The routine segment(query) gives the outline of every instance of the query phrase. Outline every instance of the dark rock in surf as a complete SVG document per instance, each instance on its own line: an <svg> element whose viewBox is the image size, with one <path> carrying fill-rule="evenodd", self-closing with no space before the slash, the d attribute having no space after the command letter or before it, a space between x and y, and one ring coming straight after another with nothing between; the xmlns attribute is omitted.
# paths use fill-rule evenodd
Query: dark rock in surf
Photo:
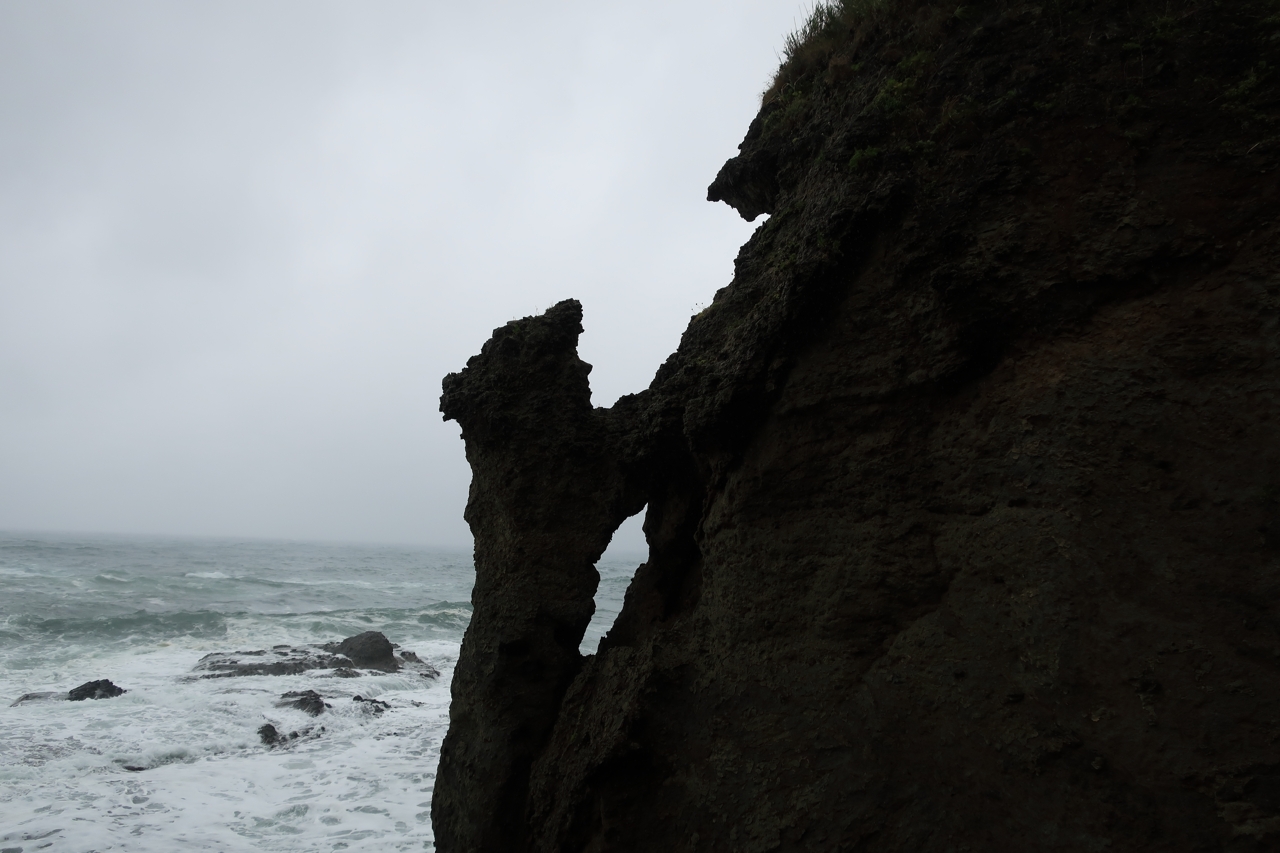
<svg viewBox="0 0 1280 853"><path fill-rule="evenodd" d="M287 647L266 650L242 651L226 653L218 652L207 654L194 667L194 672L203 672L202 678L216 678L242 676L269 676L294 675L318 669L333 669L352 666L352 662L347 658L308 647Z"/></svg>
<svg viewBox="0 0 1280 853"><path fill-rule="evenodd" d="M358 694L353 697L353 701L357 703L361 703L366 709L376 714L381 714L382 712L391 708L390 704L384 701L373 699L367 699Z"/></svg>
<svg viewBox="0 0 1280 853"><path fill-rule="evenodd" d="M325 732L325 726L310 727L285 733L277 729L273 724L267 723L260 727L257 732L263 744L269 747L285 746L300 739L314 738Z"/></svg>
<svg viewBox="0 0 1280 853"><path fill-rule="evenodd" d="M67 699L71 701L80 701L91 699L113 698L125 693L125 690L115 685L109 680L104 679L85 683L67 693Z"/></svg>
<svg viewBox="0 0 1280 853"><path fill-rule="evenodd" d="M195 672L207 672L201 678L212 679L231 678L238 675L297 675L314 670L330 670L352 665L350 660L315 648L289 646L282 648L277 647L266 651L239 652L211 652L196 662Z"/></svg>
<svg viewBox="0 0 1280 853"><path fill-rule="evenodd" d="M345 639L338 644L326 644L325 649L347 656L357 667L377 669L390 672L398 671L399 667L394 655L394 647L383 633L375 631L369 631Z"/></svg>
<svg viewBox="0 0 1280 853"><path fill-rule="evenodd" d="M13 702L9 707L15 707L22 704L41 701L81 701L92 699L114 698L128 692L117 686L109 680L103 679L85 683L67 692L51 691L42 691L26 693Z"/></svg>
<svg viewBox="0 0 1280 853"><path fill-rule="evenodd" d="M330 706L325 702L322 696L312 689L303 691L290 691L281 695L281 701L276 703L276 707L290 707L304 711L313 716L317 716Z"/></svg>
<svg viewBox="0 0 1280 853"><path fill-rule="evenodd" d="M219 678L241 676L267 676L294 675L316 670L330 670L328 677L360 677L359 668L377 674L409 670L430 678L438 677L439 671L412 652L403 651L396 658L395 647L381 632L369 631L340 641L310 646L278 645L268 650L259 650L209 653L193 667L199 678Z"/></svg>

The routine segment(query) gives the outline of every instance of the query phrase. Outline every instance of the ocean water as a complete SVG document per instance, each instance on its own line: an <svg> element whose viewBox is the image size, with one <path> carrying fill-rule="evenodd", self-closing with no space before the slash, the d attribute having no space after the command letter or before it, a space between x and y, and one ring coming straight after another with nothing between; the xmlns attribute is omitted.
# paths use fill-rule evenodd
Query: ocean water
<svg viewBox="0 0 1280 853"><path fill-rule="evenodd" d="M475 575L469 554L402 547L281 542L0 534L0 853L209 850L242 851L431 850L430 803L440 744L446 729L450 679L471 609L469 599ZM205 653L327 642L375 629L441 671L436 680L411 672L334 679L321 670L296 675L193 679L191 669ZM637 561L605 557L595 619L581 647L589 654L616 615ZM96 679L109 679L129 692L110 700L9 702L31 691L64 691ZM318 717L276 705L282 692L309 689L322 694L331 707ZM265 723L301 736L278 748L264 746L256 731ZM354 699L356 694L390 704L383 714Z"/></svg>

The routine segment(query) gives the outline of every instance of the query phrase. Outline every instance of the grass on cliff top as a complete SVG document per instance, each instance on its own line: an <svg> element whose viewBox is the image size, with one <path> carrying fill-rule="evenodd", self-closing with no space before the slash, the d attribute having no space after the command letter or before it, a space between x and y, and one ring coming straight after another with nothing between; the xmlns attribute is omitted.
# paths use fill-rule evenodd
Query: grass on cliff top
<svg viewBox="0 0 1280 853"><path fill-rule="evenodd" d="M815 68L825 65L834 51L847 40L851 31L860 25L874 20L883 12L897 4L896 0L818 0L802 25L785 39L780 66L761 98L767 104L789 83Z"/></svg>

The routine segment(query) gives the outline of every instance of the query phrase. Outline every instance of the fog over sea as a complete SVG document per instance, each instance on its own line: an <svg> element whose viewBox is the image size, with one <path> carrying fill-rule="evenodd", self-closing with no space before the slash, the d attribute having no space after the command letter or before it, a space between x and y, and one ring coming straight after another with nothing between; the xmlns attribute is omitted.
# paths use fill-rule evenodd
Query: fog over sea
<svg viewBox="0 0 1280 853"><path fill-rule="evenodd" d="M409 547L146 537L0 534L0 851L225 851L433 850L429 817L436 763L447 722L450 679L469 616L474 572L470 554ZM207 653L337 641L373 629L441 671L436 680L411 671L339 679L322 670L287 676L192 679L192 667ZM581 648L590 654L615 617L638 559L605 557L595 617ZM10 702L31 691L64 691L96 679L109 679L129 692L111 700ZM283 692L310 689L322 694L331 707L318 717L275 705ZM313 730L279 748L265 747L256 731L267 722L282 732ZM356 694L390 704L383 714L353 698Z"/></svg>

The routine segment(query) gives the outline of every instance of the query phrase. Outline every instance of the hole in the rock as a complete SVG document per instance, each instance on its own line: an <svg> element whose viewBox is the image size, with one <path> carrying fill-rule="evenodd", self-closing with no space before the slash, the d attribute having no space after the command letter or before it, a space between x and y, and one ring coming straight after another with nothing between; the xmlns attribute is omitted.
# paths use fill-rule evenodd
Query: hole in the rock
<svg viewBox="0 0 1280 853"><path fill-rule="evenodd" d="M612 626L621 609L627 588L631 581L637 568L647 557L647 547L642 528L645 512L643 508L639 513L627 519L615 532L608 547L595 566L602 577L595 596L595 612L580 644L580 653L585 654L595 654L599 641Z"/></svg>

